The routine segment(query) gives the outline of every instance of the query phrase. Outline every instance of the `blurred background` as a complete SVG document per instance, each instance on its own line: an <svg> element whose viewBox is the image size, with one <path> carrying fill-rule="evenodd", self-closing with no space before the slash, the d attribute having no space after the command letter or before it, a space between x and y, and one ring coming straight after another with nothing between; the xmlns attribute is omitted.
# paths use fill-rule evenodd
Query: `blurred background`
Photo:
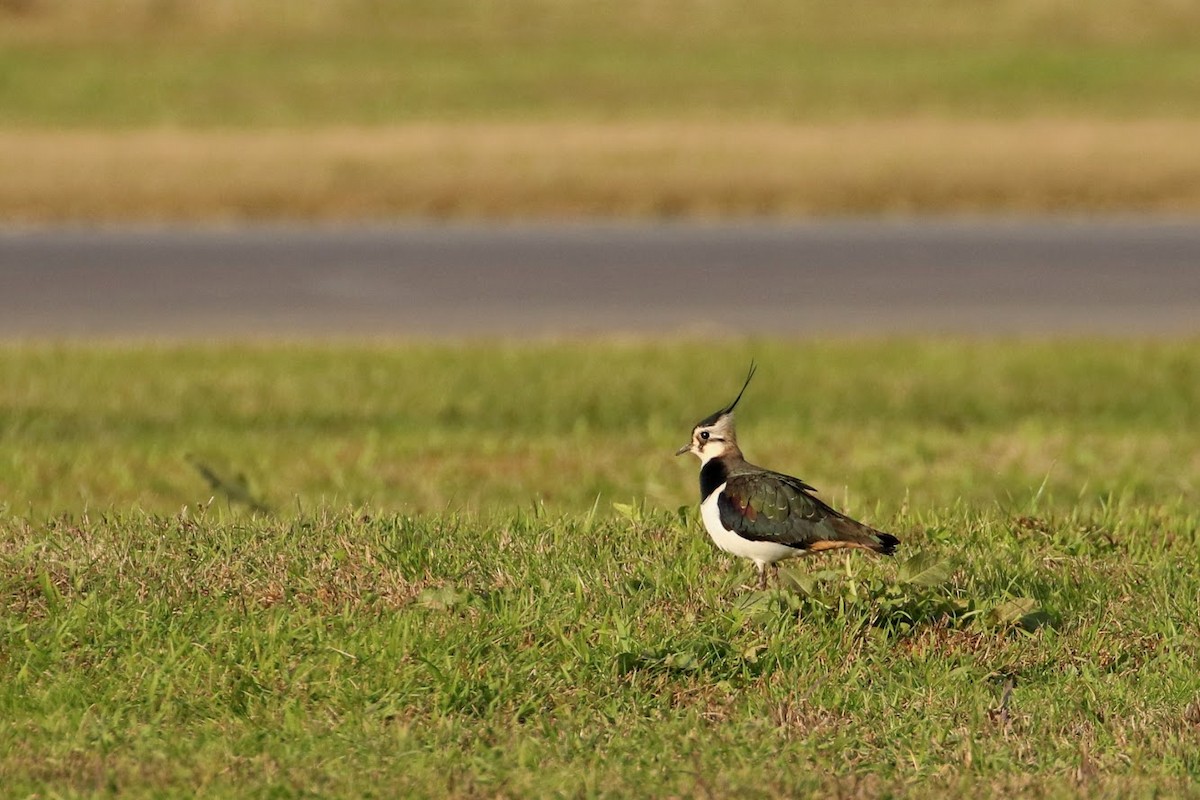
<svg viewBox="0 0 1200 800"><path fill-rule="evenodd" d="M1197 326L1200 187L1200 5L1186 0L984 0L907 3L805 0L403 2L383 0L0 0L0 336L539 335L606 333L1193 332Z"/></svg>
<svg viewBox="0 0 1200 800"><path fill-rule="evenodd" d="M565 0L426 2L419 0L0 0L0 211L9 222L479 219L612 217L687 218L944 213L1195 213L1200 200L1200 6L1188 0L978 0L911 3L813 0L634 0L618 3Z"/></svg>

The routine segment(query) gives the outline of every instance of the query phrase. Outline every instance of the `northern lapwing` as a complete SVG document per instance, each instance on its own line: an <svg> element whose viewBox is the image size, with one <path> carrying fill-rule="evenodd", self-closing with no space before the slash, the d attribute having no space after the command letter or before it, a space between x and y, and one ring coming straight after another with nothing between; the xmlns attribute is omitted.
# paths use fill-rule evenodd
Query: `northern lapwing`
<svg viewBox="0 0 1200 800"><path fill-rule="evenodd" d="M863 549L890 556L899 544L897 537L874 529L843 515L814 496L815 489L800 479L750 464L744 458L736 440L733 412L755 372L753 362L743 386L733 403L695 424L690 442L679 449L676 454L694 453L701 461L700 481L701 515L705 528L717 547L732 554L753 560L759 573L759 589L766 589L768 565L777 572L776 562L810 552L847 548Z"/></svg>

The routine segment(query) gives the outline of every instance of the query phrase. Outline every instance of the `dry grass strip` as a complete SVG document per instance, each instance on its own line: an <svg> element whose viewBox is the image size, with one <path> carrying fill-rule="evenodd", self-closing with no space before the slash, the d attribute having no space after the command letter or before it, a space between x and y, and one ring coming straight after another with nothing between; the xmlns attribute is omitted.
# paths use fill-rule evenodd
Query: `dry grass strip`
<svg viewBox="0 0 1200 800"><path fill-rule="evenodd" d="M9 222L263 220L273 219L492 218L791 216L852 214L973 213L1200 212L1200 121L1093 121L1036 119L1016 122L917 120L806 124L770 123L607 123L419 124L375 128L257 131L134 130L129 132L0 130L0 216Z"/></svg>

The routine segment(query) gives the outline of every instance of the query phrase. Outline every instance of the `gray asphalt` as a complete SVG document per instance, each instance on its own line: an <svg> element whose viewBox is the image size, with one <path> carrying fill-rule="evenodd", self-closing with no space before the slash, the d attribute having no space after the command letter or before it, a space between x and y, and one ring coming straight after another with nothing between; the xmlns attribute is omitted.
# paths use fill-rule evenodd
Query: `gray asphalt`
<svg viewBox="0 0 1200 800"><path fill-rule="evenodd" d="M287 227L180 229L37 229L0 231L0 338L133 338L573 336L604 334L754 335L765 334L837 336L930 333L977 335L1014 334L1190 335L1200 333L1200 221L1129 220L1098 222L969 221L694 224L463 225L323 228Z"/></svg>

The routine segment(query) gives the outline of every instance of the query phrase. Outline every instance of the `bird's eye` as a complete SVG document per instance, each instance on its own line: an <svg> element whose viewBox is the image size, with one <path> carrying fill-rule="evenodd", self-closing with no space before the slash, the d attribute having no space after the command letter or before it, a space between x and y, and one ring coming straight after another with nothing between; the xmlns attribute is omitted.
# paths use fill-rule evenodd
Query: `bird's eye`
<svg viewBox="0 0 1200 800"><path fill-rule="evenodd" d="M706 441L710 438L710 432L706 431L702 431L699 435L700 439Z"/></svg>

